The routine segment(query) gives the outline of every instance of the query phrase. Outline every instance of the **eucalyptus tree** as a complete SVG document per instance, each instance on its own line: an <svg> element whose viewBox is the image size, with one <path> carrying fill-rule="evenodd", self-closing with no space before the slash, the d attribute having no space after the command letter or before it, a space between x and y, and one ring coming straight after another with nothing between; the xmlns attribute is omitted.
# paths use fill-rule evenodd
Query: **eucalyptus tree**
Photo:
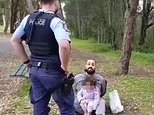
<svg viewBox="0 0 154 115"><path fill-rule="evenodd" d="M139 1L140 0L128 0L127 3L126 17L125 26L124 35L122 47L121 63L120 75L121 74L128 74L130 61L133 48L133 43L135 35L135 26L137 14L137 9Z"/></svg>

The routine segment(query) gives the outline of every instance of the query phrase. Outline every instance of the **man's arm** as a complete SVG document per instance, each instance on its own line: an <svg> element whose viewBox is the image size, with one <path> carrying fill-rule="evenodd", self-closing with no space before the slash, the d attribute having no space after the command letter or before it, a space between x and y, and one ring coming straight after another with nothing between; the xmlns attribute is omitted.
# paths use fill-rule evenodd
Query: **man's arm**
<svg viewBox="0 0 154 115"><path fill-rule="evenodd" d="M28 57L25 51L24 47L22 43L22 37L25 33L24 29L26 25L28 17L30 16L28 15L25 17L24 18L14 33L10 41L11 42L11 46L12 45L16 55L23 61L21 62L26 62L28 59Z"/></svg>
<svg viewBox="0 0 154 115"><path fill-rule="evenodd" d="M81 103L82 100L84 100L83 93L82 95L83 91L82 88L77 94L77 98L79 103Z"/></svg>
<svg viewBox="0 0 154 115"><path fill-rule="evenodd" d="M71 47L69 41L67 40L61 40L59 44L59 54L61 63L61 67L64 71L68 72L68 67L70 56L71 51Z"/></svg>
<svg viewBox="0 0 154 115"><path fill-rule="evenodd" d="M107 86L107 80L102 76L98 74L97 73L95 77L99 80L101 88L100 86L100 95L101 97L105 95Z"/></svg>
<svg viewBox="0 0 154 115"><path fill-rule="evenodd" d="M101 82L101 97L105 95L107 86L107 82L104 78Z"/></svg>
<svg viewBox="0 0 154 115"><path fill-rule="evenodd" d="M28 57L26 53L23 45L21 39L17 38L14 36L12 36L11 41L10 39L11 45L12 45L16 55L23 61L21 62L26 62L28 59Z"/></svg>
<svg viewBox="0 0 154 115"><path fill-rule="evenodd" d="M71 50L70 41L71 41L70 38L70 34L69 30L68 30L65 22L60 19L56 17L51 21L51 22L50 26L54 33L54 34L59 46L59 54L61 63L61 67L65 72L66 70L66 74L68 71L68 66L70 55Z"/></svg>

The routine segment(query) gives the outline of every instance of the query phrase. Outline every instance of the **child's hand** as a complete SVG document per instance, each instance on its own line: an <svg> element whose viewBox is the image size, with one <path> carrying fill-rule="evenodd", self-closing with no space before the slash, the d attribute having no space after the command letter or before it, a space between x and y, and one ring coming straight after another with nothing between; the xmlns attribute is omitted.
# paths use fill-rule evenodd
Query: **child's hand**
<svg viewBox="0 0 154 115"><path fill-rule="evenodd" d="M85 100L81 100L80 104L81 103L82 104L86 104L88 102Z"/></svg>

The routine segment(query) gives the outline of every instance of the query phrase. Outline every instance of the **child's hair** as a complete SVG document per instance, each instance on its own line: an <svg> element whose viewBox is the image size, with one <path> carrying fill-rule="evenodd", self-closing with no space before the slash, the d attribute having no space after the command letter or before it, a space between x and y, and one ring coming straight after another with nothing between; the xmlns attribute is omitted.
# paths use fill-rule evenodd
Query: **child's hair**
<svg viewBox="0 0 154 115"><path fill-rule="evenodd" d="M88 77L83 81L82 85L84 86L88 83L90 83L90 86L96 86L96 80L92 77Z"/></svg>

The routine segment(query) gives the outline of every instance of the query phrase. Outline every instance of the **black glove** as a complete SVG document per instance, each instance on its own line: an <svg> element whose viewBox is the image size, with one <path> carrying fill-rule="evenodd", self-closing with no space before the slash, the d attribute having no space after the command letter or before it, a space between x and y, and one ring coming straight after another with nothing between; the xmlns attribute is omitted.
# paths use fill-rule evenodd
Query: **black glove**
<svg viewBox="0 0 154 115"><path fill-rule="evenodd" d="M96 115L96 110L93 110L91 113L91 115Z"/></svg>
<svg viewBox="0 0 154 115"><path fill-rule="evenodd" d="M62 86L62 90L65 95L70 94L72 92L73 92L72 86L74 82L74 75L71 73L67 75L64 77L63 85Z"/></svg>

